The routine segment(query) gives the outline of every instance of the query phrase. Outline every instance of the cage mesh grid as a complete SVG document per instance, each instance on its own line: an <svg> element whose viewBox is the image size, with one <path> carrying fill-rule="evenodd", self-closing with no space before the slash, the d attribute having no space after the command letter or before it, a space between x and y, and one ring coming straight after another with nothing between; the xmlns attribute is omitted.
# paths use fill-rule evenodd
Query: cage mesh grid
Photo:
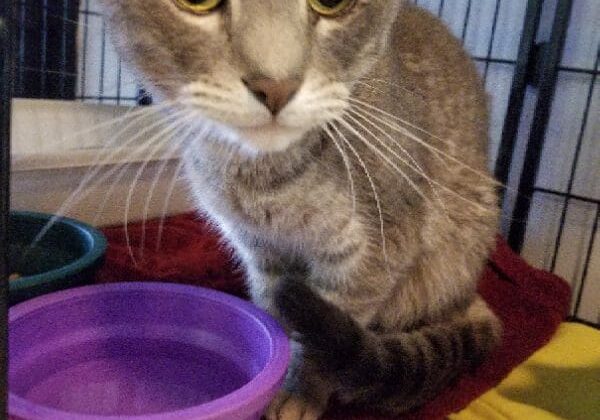
<svg viewBox="0 0 600 420"><path fill-rule="evenodd" d="M76 99L88 102L106 103L130 105L139 104L147 105L151 102L142 87L138 84L133 75L123 64L108 39L105 22L95 0L80 0L79 13L79 24L78 43L80 51L78 66L79 81L76 95Z"/></svg>
<svg viewBox="0 0 600 420"><path fill-rule="evenodd" d="M17 38L17 76L15 86L15 97L62 99L74 99L91 102L133 105L142 101L145 95L131 73L125 69L112 48L107 36L105 23L93 0L17 0L18 33Z"/></svg>
<svg viewBox="0 0 600 420"><path fill-rule="evenodd" d="M579 68L562 65L558 67L560 80L574 76L583 80L586 85L585 102L578 127L576 131L577 137L572 159L569 165L568 176L565 188L552 188L541 186L539 181L533 189L534 194L532 201L536 200L536 195L544 195L559 200L559 214L558 227L554 236L549 262L544 267L553 272L557 272L559 257L564 244L563 240L569 226L567 217L571 208L578 203L585 203L593 207L591 211L592 215L589 225L589 233L584 240L580 273L575 273L571 280L574 287L573 315L577 316L580 310L583 295L588 281L592 281L590 268L594 251L599 245L598 231L600 216L600 191L591 191L580 194L576 194L576 179L582 165L584 140L587 135L596 136L592 131L591 135L587 132L595 129L594 124L598 120L597 106L593 112L593 104L598 101L597 79L600 72L600 46L596 45L596 55L593 65L588 68ZM596 121L592 121L595 116Z"/></svg>
<svg viewBox="0 0 600 420"><path fill-rule="evenodd" d="M15 96L20 97L47 98L67 99L71 98L76 78L75 69L72 64L76 53L75 43L69 42L77 30L77 17L69 4L69 0L60 1L44 0L18 0L16 13L18 18L17 31L17 69L15 85Z"/></svg>
<svg viewBox="0 0 600 420"><path fill-rule="evenodd" d="M584 136L588 127L591 123L591 110L593 95L595 91L597 78L600 71L598 70L600 63L600 48L598 48L594 65L592 69L577 69L565 67L560 68L561 72L582 74L586 74L590 76L589 86L587 94L585 106L580 127L573 161L571 166L568 183L566 191L560 191L547 189L540 187L536 187L534 191L560 196L563 200L563 208L561 213L558 232L556 238L550 269L555 272L559 252L564 231L567 213L572 200L587 202L595 205L596 209L595 216L585 253L585 259L583 271L579 280L574 311L577 313L581 304L582 295L588 277L592 254L596 241L596 235L598 231L598 224L600 217L600 197L596 196L581 196L573 193L575 179L580 160Z"/></svg>
<svg viewBox="0 0 600 420"><path fill-rule="evenodd" d="M18 66L15 97L74 99L88 102L131 105L151 103L151 99L116 55L107 36L104 21L95 0L16 0L18 12ZM492 141L491 155L493 161L498 154L513 78L519 59L518 43L526 21L526 2L510 0L488 0L484 1L462 0L412 0L416 4L425 8L442 18L470 52L478 67L491 95L493 108L491 133ZM589 269L598 246L598 218L600 214L600 200L598 196L578 193L575 184L582 154L583 140L586 129L594 129L593 105L598 73L598 53L594 64L586 67L563 61L558 69L561 76L576 75L589 78L589 87L567 185L563 188L534 184L530 199L533 203L541 196L550 196L562 201L562 206L558 209L559 221L554 237L553 250L549 263L543 263L545 268L556 271L560 261L559 256L565 243L563 239L568 229L569 211L575 201L595 205L595 215L589 228L586 248L582 253L583 269L570 280L576 287L576 300L573 313L578 314L582 294L591 275ZM511 162L501 160L498 165L507 170Z"/></svg>

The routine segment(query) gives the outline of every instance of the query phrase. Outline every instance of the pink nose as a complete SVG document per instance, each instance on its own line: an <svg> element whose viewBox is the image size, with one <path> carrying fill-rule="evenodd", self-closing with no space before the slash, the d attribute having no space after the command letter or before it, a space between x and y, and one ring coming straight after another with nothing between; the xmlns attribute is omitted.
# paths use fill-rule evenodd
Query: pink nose
<svg viewBox="0 0 600 420"><path fill-rule="evenodd" d="M298 79L288 79L280 81L268 78L256 78L254 79L243 79L244 83L254 96L270 110L273 115L277 115L291 100L297 91L301 83Z"/></svg>

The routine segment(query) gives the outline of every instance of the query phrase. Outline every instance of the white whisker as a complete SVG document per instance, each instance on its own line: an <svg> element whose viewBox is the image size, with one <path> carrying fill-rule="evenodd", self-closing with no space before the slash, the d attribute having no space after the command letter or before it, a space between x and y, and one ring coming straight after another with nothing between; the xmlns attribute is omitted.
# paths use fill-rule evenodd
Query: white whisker
<svg viewBox="0 0 600 420"><path fill-rule="evenodd" d="M138 118L141 119L151 116L163 111L173 105L169 102L166 103L159 105L154 105L150 107L143 107L133 106L128 109L124 115L96 124L91 127L76 132L62 139L63 141L68 142L95 131L112 126L118 123L125 121L130 118L135 119L131 121L127 125L113 136L113 140L109 141L106 146L110 146L118 139L120 134L124 133Z"/></svg>
<svg viewBox="0 0 600 420"><path fill-rule="evenodd" d="M493 211L477 202L462 196L458 193L423 173L422 172L421 176L434 185L462 200L485 212L493 212ZM389 158L385 157L385 155L379 151L380 155L385 161L389 163ZM430 202L431 201L422 194L424 193L419 193L426 201ZM354 130L355 134L360 137L360 133L358 133ZM408 165L411 169L416 170L409 165ZM404 177L404 174L400 171L402 176ZM410 185L414 188L414 184ZM395 169L399 170L396 166Z"/></svg>
<svg viewBox="0 0 600 420"><path fill-rule="evenodd" d="M339 152L343 160L347 173L350 191L352 199L353 213L357 212L356 211L356 194L354 180L352 175L351 164L347 154L333 135L329 129L325 124L322 128L330 138Z"/></svg>
<svg viewBox="0 0 600 420"><path fill-rule="evenodd" d="M496 185L502 185L489 175L479 170L473 168L461 161L457 158L428 143L416 135L406 128L400 126L392 122L379 117L368 110L362 109L362 112L379 122L384 124L393 130L398 132L415 141L432 152L436 156L441 159L444 157L453 162ZM349 100L365 107L373 109L390 117L391 118L397 118L390 114L385 112L362 101L359 101L351 97ZM446 141L432 135L432 137L444 142ZM417 127L411 127L423 132L425 131Z"/></svg>
<svg viewBox="0 0 600 420"><path fill-rule="evenodd" d="M425 96L422 91L415 91L407 88L398 84L382 79L371 78L367 77L364 77L356 82L374 89L378 89L371 85L365 82L365 81L385 84L389 86L397 88L405 92L415 96L423 100Z"/></svg>
<svg viewBox="0 0 600 420"><path fill-rule="evenodd" d="M167 213L171 198L173 194L181 171L185 163L182 157L179 163L175 170L166 194L161 213L161 216L160 220L157 234L155 250L158 251L161 246L164 227L165 218Z"/></svg>
<svg viewBox="0 0 600 420"><path fill-rule="evenodd" d="M125 239L129 254L134 265L137 266L137 260L136 260L131 247L130 237L128 229L128 219L134 191L137 184L148 164L155 154L159 152L166 142L170 140L171 136L168 136L157 142L145 161L142 164L136 173L131 186L130 186L126 201L124 216L124 221ZM168 133L175 133L180 129L181 121L179 118L182 114L185 115L185 111L179 111L173 115L177 118L167 126L152 137L148 142L154 142L155 140L160 138Z"/></svg>
<svg viewBox="0 0 600 420"><path fill-rule="evenodd" d="M94 183L94 185L100 185L104 180L109 178L115 171L119 170L119 172L104 195L104 198L96 214L92 223L94 226L97 222L98 218L102 215L110 197L111 197L116 187L127 172L128 169L136 163L141 162L138 159L138 155L142 155L154 144L160 140L158 137L155 141L143 143L138 149L135 149L129 157L129 161L125 163L116 166L107 172Z"/></svg>
<svg viewBox="0 0 600 420"><path fill-rule="evenodd" d="M120 182L127 171L133 164L135 160L131 160L131 161L121 164L114 168L113 169L121 168L120 169L116 177L112 182L110 186L104 195L103 201L101 203L92 222L92 225L96 225L98 223L98 219L103 215L106 206L116 187ZM111 169L110 174L115 173ZM151 145L145 145L147 147Z"/></svg>
<svg viewBox="0 0 600 420"><path fill-rule="evenodd" d="M408 175L405 174L404 171L387 156L371 143L349 123L349 122L342 118L343 119L338 120L349 130L362 142L370 149L374 152L379 156L401 176L417 193L424 201L430 203L430 200ZM357 120L349 115L346 116L356 121ZM398 154L394 154L397 158L402 159ZM364 129L364 125L359 122L356 123L360 124Z"/></svg>
<svg viewBox="0 0 600 420"><path fill-rule="evenodd" d="M335 124L331 123L331 127L335 130L339 137L349 148L358 161L364 172L370 184L376 204L379 217L381 238L382 242L382 253L387 272L391 279L391 274L389 270L389 260L387 250L387 245L385 233L384 223L381 200L380 200L375 183L364 161L358 152L350 142L338 128Z"/></svg>
<svg viewBox="0 0 600 420"><path fill-rule="evenodd" d="M165 170L168 163L172 161L189 134L193 131L193 125L190 125L187 130L181 133L176 133L176 135L181 135L181 138L173 144L167 152L156 173L150 187L145 201L142 222L142 230L140 244L140 259L143 259L145 246L146 232L146 224L149 212L151 201L161 176ZM194 119L194 115L189 115L186 120Z"/></svg>
<svg viewBox="0 0 600 420"><path fill-rule="evenodd" d="M428 183L433 193L442 207L445 213L447 214L447 209L443 201L439 195L434 185L435 183L430 176L428 176L424 170L405 148L400 145L389 133L382 129L360 113L353 109L348 112L353 113L371 125L385 136L395 145L400 148L403 153L407 156L411 163L402 157L387 144L383 141L369 129L350 115L347 116L369 134L390 153L418 175L425 179Z"/></svg>
<svg viewBox="0 0 600 420"><path fill-rule="evenodd" d="M70 209L75 202L88 195L82 191L89 186L90 182L98 173L104 165L120 153L124 149L148 131L153 128L167 121L171 117L165 117L135 135L118 148L113 151L100 162L91 167L77 187L69 196L52 217L40 231L33 240L26 253L35 247L57 221L60 218ZM97 185L112 175L117 170L114 168L95 181L92 185Z"/></svg>

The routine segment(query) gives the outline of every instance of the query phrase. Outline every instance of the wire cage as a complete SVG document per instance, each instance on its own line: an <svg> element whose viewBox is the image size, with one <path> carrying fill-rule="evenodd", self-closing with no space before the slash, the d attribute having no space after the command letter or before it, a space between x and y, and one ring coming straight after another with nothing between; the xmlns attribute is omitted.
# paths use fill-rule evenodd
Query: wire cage
<svg viewBox="0 0 600 420"><path fill-rule="evenodd" d="M533 264L561 275L571 283L574 291L572 314L574 318L597 324L600 320L600 178L600 90L597 83L600 66L600 1L590 0L412 0L444 20L475 60L489 93L492 112L490 135L490 168L506 187L503 192L503 232L512 246ZM4 244L8 204L10 97L19 98L45 98L114 105L149 105L153 100L118 57L107 35L104 21L96 0L9 0L0 3L0 16L8 17L0 27L0 65L5 67L0 82L1 109L0 130L2 169L0 197L0 242ZM6 284L3 280L0 311L6 326ZM0 275L5 279L4 260L0 260ZM9 58L14 51L15 61Z"/></svg>
<svg viewBox="0 0 600 420"><path fill-rule="evenodd" d="M149 104L148 99L130 71L125 69L108 39L104 20L95 0L18 0L16 7L18 20L17 37L18 60L15 84L15 97L32 98L69 99L101 103L132 105L139 103Z"/></svg>

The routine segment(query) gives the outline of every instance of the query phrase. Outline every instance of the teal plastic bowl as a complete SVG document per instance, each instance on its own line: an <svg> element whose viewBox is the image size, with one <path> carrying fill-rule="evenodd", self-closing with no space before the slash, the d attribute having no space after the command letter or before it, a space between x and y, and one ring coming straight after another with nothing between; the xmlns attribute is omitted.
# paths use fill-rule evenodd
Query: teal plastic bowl
<svg viewBox="0 0 600 420"><path fill-rule="evenodd" d="M9 272L13 277L9 282L9 290L10 304L12 305L37 296L80 285L89 284L95 271L102 261L106 251L107 243L106 239L100 231L84 223L68 218L59 218L47 233L35 246L31 247L32 241L54 215L29 212L11 212L9 220Z"/></svg>

